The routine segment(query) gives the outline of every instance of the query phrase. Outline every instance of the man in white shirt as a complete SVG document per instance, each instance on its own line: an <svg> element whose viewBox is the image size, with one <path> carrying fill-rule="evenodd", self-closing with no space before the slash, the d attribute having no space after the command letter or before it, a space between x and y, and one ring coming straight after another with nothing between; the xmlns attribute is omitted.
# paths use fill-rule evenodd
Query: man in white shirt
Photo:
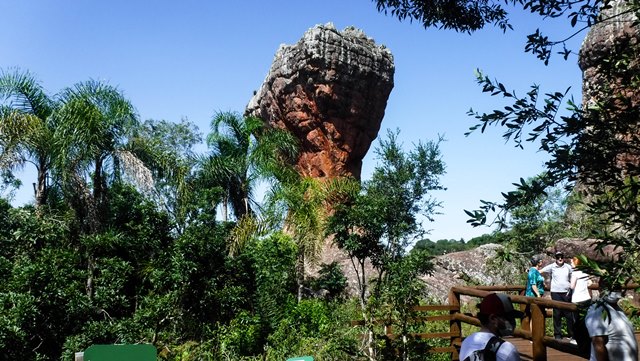
<svg viewBox="0 0 640 361"><path fill-rule="evenodd" d="M539 273L549 273L551 281L550 290L551 298L556 301L571 302L571 279L572 267L564 262L564 254L556 251L555 256L556 261L542 268ZM573 339L573 313L570 311L553 308L553 315L554 337L557 339L562 339L562 318L564 317L567 322L567 333L569 338Z"/></svg>
<svg viewBox="0 0 640 361"><path fill-rule="evenodd" d="M479 306L478 317L482 325L481 329L465 338L461 345L460 354L460 359L464 361L478 359L476 355L482 352L490 352L495 354L495 361L520 361L520 357L518 352L514 345L502 339L503 337L512 335L515 327L515 318L521 318L523 313L515 310L508 296L500 293L492 293L485 297Z"/></svg>

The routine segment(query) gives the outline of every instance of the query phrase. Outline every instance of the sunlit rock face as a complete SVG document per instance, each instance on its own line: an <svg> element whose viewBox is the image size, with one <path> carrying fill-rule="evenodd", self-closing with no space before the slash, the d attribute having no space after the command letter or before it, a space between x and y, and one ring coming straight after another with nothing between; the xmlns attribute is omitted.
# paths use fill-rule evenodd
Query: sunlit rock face
<svg viewBox="0 0 640 361"><path fill-rule="evenodd" d="M633 104L637 106L640 99L640 87L634 86L627 81L633 76L640 74L640 69L638 45L639 35L637 26L633 26L633 22L638 19L633 12L628 12L627 1L623 0L615 0L610 3L611 7L603 10L600 15L603 20L599 23L591 27L582 45L579 56L579 65L583 72L583 105L592 106L604 95L609 95L613 93L618 93L633 100ZM625 63L621 63L619 68L612 66L612 62L619 62L625 58L629 58Z"/></svg>
<svg viewBox="0 0 640 361"><path fill-rule="evenodd" d="M339 32L330 24L313 26L295 45L282 45L278 50L266 79L247 106L246 114L261 118L272 126L287 129L297 137L301 144L301 152L297 162L298 172L305 176L320 178L347 176L360 177L362 161L379 131L389 95L393 87L394 64L391 52L383 46L379 46L361 31L351 27Z"/></svg>
<svg viewBox="0 0 640 361"><path fill-rule="evenodd" d="M579 56L579 65L583 72L583 108L588 109L600 109L604 103L607 111L602 117L603 125L608 128L608 134L602 131L593 133L604 134L599 137L591 137L603 142L614 140L618 151L610 155L616 173L637 175L640 162L640 51L639 41L640 35L638 26L633 23L638 19L633 11L628 11L628 2L624 0L613 0L610 7L603 9L600 14L601 22L591 27L582 45Z"/></svg>

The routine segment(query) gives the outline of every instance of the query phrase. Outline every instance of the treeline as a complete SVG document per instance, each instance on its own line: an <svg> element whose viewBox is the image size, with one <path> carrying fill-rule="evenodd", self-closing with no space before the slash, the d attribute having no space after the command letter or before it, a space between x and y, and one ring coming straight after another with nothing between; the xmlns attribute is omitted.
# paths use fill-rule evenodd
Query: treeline
<svg viewBox="0 0 640 361"><path fill-rule="evenodd" d="M462 239L458 240L450 239L441 239L434 242L429 239L424 239L417 242L414 246L415 249L424 250L435 256L477 248L479 246L486 244L495 243L500 244L507 243L510 239L509 234L505 233L496 232L494 233L486 234L473 238L468 241Z"/></svg>

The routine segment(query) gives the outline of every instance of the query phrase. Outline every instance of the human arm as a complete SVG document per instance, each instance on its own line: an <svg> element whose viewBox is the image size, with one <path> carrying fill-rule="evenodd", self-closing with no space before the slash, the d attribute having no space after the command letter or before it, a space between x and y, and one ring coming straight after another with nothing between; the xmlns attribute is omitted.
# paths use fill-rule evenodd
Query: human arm
<svg viewBox="0 0 640 361"><path fill-rule="evenodd" d="M577 278L578 278L576 274L574 273L572 273L570 279L570 289L573 290L575 289L577 282Z"/></svg>
<svg viewBox="0 0 640 361"><path fill-rule="evenodd" d="M606 344L608 341L608 335L601 335L592 337L593 349L595 353L595 359L598 361L609 361L608 353L606 348Z"/></svg>
<svg viewBox="0 0 640 361"><path fill-rule="evenodd" d="M551 268L553 265L553 263L552 263L550 264L549 264L545 266L541 269L538 271L541 273L546 273L550 272Z"/></svg>
<svg viewBox="0 0 640 361"><path fill-rule="evenodd" d="M536 297L541 297L540 293L536 284L532 284L532 290Z"/></svg>

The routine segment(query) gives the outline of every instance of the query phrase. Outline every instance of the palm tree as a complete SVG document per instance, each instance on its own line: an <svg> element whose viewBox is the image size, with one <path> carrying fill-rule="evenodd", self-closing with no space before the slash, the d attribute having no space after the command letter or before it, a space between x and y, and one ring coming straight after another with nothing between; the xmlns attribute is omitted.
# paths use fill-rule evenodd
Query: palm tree
<svg viewBox="0 0 640 361"><path fill-rule="evenodd" d="M56 145L60 152L56 165L65 190L71 198L72 204L84 222L85 231L94 235L99 229L100 210L104 209L107 201L107 187L111 181L121 180L123 172L141 184L149 187L153 180L149 171L139 159L132 154L128 148L128 141L132 131L138 124L137 116L132 105L117 88L101 82L90 80L75 85L62 91L60 95L60 107L55 116L58 123L55 135Z"/></svg>
<svg viewBox="0 0 640 361"><path fill-rule="evenodd" d="M222 112L215 115L210 126L212 130L206 140L212 154L201 159L201 176L213 184L221 186L225 192L223 203L223 217L227 217L227 207L229 203L236 219L240 219L246 215L253 216L256 203L253 196L254 188L258 180L276 179L290 176L283 164L290 163L297 153L297 144L292 135L286 131L270 128L260 119L252 117L243 117L233 112Z"/></svg>
<svg viewBox="0 0 640 361"><path fill-rule="evenodd" d="M315 179L308 177L297 177L281 183L267 194L268 215L283 216L284 232L292 237L298 248L296 268L296 277L298 288L298 301L302 300L302 294L307 264L316 264L326 242L326 232L327 220L335 205L343 202L356 194L360 187L359 181L351 178L335 178L324 180Z"/></svg>
<svg viewBox="0 0 640 361"><path fill-rule="evenodd" d="M139 123L133 106L117 88L101 82L91 80L63 90L59 95L60 107L54 115L58 124L55 134L56 146L60 153L56 159L55 168L63 189L80 223L83 236L94 237L99 235L104 212L108 206L108 187L113 182L123 180L123 173L140 185L146 188L152 188L153 179L149 170L129 149L129 142L132 131ZM95 256L91 250L87 250L87 282L86 287L87 297L91 299L93 295L93 281L96 265Z"/></svg>
<svg viewBox="0 0 640 361"><path fill-rule="evenodd" d="M0 72L0 168L11 172L22 168L25 163L32 163L37 169L37 182L34 186L35 200L35 207L39 208L47 202L48 178L56 152L53 140L55 125L53 115L58 105L56 101L46 94L42 86L31 73L17 69L11 72Z"/></svg>

